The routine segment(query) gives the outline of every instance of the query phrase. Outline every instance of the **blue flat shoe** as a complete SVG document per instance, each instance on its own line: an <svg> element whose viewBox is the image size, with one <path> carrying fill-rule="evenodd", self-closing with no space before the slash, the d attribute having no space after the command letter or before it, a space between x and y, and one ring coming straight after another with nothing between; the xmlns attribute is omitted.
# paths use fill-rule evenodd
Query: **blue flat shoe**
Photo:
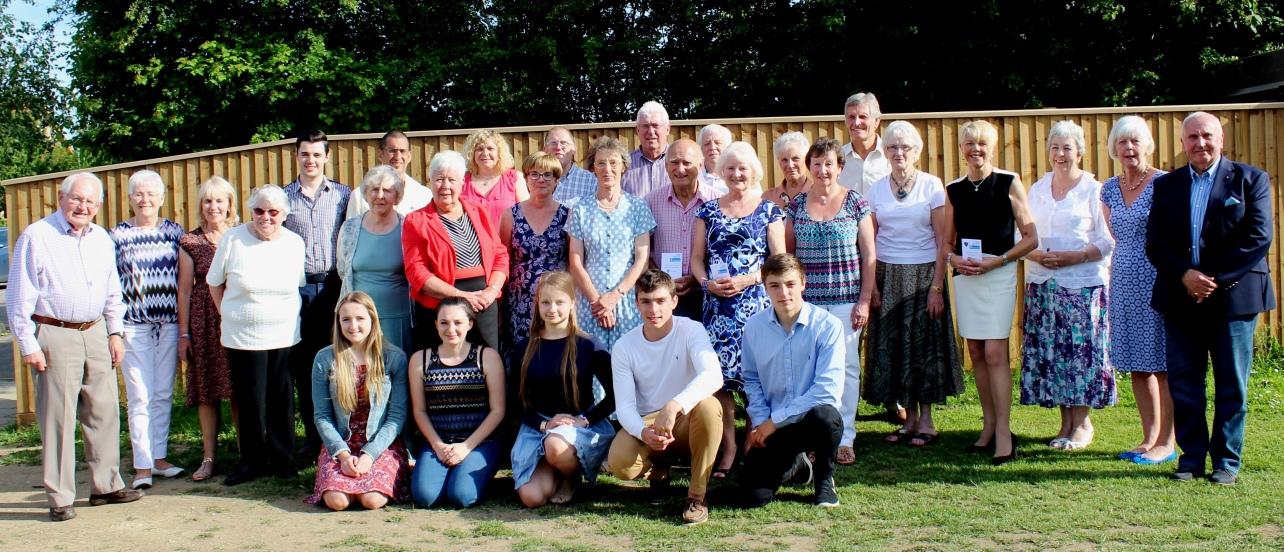
<svg viewBox="0 0 1284 552"><path fill-rule="evenodd" d="M1177 459L1177 453L1174 451L1167 456L1159 460L1150 460L1142 455L1138 455L1133 458L1132 462L1142 465L1157 465L1172 461Z"/></svg>
<svg viewBox="0 0 1284 552"><path fill-rule="evenodd" d="M1140 456L1142 454L1136 452L1130 451L1126 451L1118 454L1118 458L1124 460L1132 460L1136 457Z"/></svg>

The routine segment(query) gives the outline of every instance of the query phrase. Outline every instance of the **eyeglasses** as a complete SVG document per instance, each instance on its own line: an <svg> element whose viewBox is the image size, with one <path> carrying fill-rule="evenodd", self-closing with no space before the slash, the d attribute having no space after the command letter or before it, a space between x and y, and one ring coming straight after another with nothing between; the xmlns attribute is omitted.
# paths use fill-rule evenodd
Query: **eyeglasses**
<svg viewBox="0 0 1284 552"><path fill-rule="evenodd" d="M601 169L611 168L612 169L620 168L622 166L622 162L618 160L613 159L609 160L596 161L594 164L595 167Z"/></svg>
<svg viewBox="0 0 1284 552"><path fill-rule="evenodd" d="M403 149L387 148L382 151L386 154L390 156L395 155L403 156L408 156L411 151L407 149Z"/></svg>
<svg viewBox="0 0 1284 552"><path fill-rule="evenodd" d="M552 172L544 172L532 171L527 174L528 179L533 181L538 179L549 180L556 180L557 176Z"/></svg>
<svg viewBox="0 0 1284 552"><path fill-rule="evenodd" d="M253 211L254 216L258 217L266 214L273 218L277 217L280 213L280 211L276 209L270 209L266 210L261 208L255 208L251 211Z"/></svg>
<svg viewBox="0 0 1284 552"><path fill-rule="evenodd" d="M163 194L159 194L152 192L136 192L131 197L136 200L151 199L153 200L163 196Z"/></svg>
<svg viewBox="0 0 1284 552"><path fill-rule="evenodd" d="M564 140L555 140L553 141L547 141L545 144L546 147L554 147L569 148L573 145L572 142Z"/></svg>
<svg viewBox="0 0 1284 552"><path fill-rule="evenodd" d="M86 199L74 196L72 196L67 199L71 204L83 206L89 208L93 208L99 205L101 203L97 200Z"/></svg>
<svg viewBox="0 0 1284 552"><path fill-rule="evenodd" d="M887 151L892 152L902 151L907 153L915 149L913 145L896 145L886 145L885 148Z"/></svg>

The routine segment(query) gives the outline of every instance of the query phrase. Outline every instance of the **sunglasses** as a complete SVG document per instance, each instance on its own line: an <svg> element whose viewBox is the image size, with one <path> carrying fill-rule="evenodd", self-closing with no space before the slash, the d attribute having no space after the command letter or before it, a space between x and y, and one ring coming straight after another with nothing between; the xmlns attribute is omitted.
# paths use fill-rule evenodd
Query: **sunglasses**
<svg viewBox="0 0 1284 552"><path fill-rule="evenodd" d="M261 216L267 214L273 218L277 217L280 213L280 211L276 209L270 209L266 210L261 208L254 208L253 211L254 216Z"/></svg>

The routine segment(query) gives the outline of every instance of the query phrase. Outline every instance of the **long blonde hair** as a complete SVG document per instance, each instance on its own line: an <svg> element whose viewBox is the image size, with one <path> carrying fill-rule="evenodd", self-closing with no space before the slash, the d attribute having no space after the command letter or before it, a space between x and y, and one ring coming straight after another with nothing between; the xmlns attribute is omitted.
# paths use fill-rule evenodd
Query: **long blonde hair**
<svg viewBox="0 0 1284 552"><path fill-rule="evenodd" d="M367 294L357 291L344 296L336 305L332 339L333 343L334 359L332 370L338 403L348 413L354 412L358 405L358 395L356 387L355 358L352 347L360 347L364 353L367 368L365 385L371 405L381 398L386 375L383 360L384 340L374 302ZM340 308L349 303L355 303L365 307L370 316L371 324L369 333L362 343L354 345L343 335L339 313Z"/></svg>
<svg viewBox="0 0 1284 552"><path fill-rule="evenodd" d="M530 399L526 387L527 375L529 366L542 344L542 331L547 327L539 312L539 298L545 289L562 292L573 300L576 296L574 282L570 274L564 271L550 271L540 277L535 294L535 310L529 332L528 346L524 354L520 369L518 392L524 406L530 407ZM577 350L577 338L586 334L579 329L575 310L573 304L568 314L568 327L569 331L560 368L565 396L569 404L579 405L580 392L577 381L578 371L576 364Z"/></svg>

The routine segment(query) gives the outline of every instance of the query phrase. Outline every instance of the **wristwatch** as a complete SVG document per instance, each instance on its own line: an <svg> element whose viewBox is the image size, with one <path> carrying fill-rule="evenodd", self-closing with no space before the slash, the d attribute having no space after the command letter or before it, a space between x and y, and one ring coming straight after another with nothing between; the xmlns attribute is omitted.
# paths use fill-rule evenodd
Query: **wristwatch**
<svg viewBox="0 0 1284 552"><path fill-rule="evenodd" d="M1009 264L1010 260L1007 256L1005 252L999 256L1002 258L1003 262L1002 261L1002 266L1007 266L1005 265Z"/></svg>

